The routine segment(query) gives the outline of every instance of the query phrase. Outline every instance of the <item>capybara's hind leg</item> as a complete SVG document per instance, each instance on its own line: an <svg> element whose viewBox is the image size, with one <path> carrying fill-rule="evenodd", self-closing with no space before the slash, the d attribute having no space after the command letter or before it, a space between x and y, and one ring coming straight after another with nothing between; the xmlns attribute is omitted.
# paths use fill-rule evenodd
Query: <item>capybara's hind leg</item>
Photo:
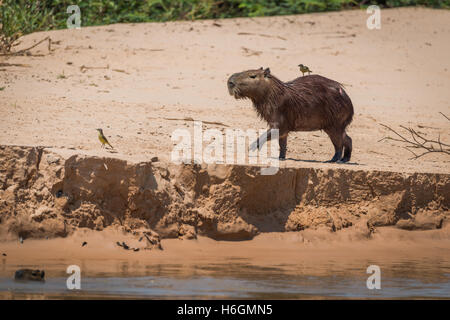
<svg viewBox="0 0 450 320"><path fill-rule="evenodd" d="M344 155L342 159L341 158L341 162L346 162L350 161L351 157L352 149L352 139L346 134L345 133L344 142Z"/></svg>
<svg viewBox="0 0 450 320"><path fill-rule="evenodd" d="M325 132L328 134L332 142L335 149L335 153L331 160L327 161L328 162L336 162L340 160L341 160L344 143L343 142L343 133L332 130L333 131L326 130Z"/></svg>

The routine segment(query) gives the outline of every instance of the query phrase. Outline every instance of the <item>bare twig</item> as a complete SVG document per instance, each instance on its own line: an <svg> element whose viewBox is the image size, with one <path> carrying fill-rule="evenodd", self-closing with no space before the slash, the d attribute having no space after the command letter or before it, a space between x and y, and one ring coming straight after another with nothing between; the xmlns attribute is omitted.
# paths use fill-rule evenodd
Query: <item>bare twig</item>
<svg viewBox="0 0 450 320"><path fill-rule="evenodd" d="M40 44L45 41L49 41L48 46L49 51L51 48L51 39L48 35L47 37L43 39L31 46L31 47L14 52L2 53L0 56L11 56L20 55L32 49Z"/></svg>
<svg viewBox="0 0 450 320"><path fill-rule="evenodd" d="M445 154L450 156L450 145L441 141L440 133L437 139L431 139L427 138L424 134L417 132L415 129L403 126L399 126L406 131L411 137L411 139L386 125L382 124L380 125L384 127L390 131L395 134L396 137L383 137L380 141L386 140L390 140L406 144L407 145L402 147L407 150L413 154L412 160L417 159L431 153L440 153ZM450 121L450 119L442 113L441 113L446 119ZM421 152L414 152L413 149L421 150Z"/></svg>
<svg viewBox="0 0 450 320"><path fill-rule="evenodd" d="M274 36L266 34L258 34L246 32L239 32L238 35L255 35L263 37L272 38L277 38L283 40L287 40L286 38L279 36Z"/></svg>
<svg viewBox="0 0 450 320"><path fill-rule="evenodd" d="M450 118L445 115L444 113L440 112L438 112L446 118L446 119L450 121Z"/></svg>
<svg viewBox="0 0 450 320"><path fill-rule="evenodd" d="M32 66L27 64L13 63L0 63L0 67L30 67Z"/></svg>
<svg viewBox="0 0 450 320"><path fill-rule="evenodd" d="M218 125L221 126L227 127L229 126L220 122L214 122L203 120L195 120L191 117L186 117L184 118L163 118L164 120L177 121L200 121L206 124Z"/></svg>
<svg viewBox="0 0 450 320"><path fill-rule="evenodd" d="M105 67L91 67L83 65L80 67L80 71L83 73L84 73L88 70L93 69L109 69L109 64Z"/></svg>

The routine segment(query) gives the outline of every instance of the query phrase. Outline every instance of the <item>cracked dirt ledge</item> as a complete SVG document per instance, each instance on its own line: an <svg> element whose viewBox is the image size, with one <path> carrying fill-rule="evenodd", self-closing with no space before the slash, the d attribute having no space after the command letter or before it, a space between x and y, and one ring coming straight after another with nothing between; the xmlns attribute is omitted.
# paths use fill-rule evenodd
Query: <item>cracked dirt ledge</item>
<svg viewBox="0 0 450 320"><path fill-rule="evenodd" d="M0 146L0 239L65 237L82 228L97 230L114 227L147 239L145 250L160 246L160 239L173 238L192 239L200 235L219 240L247 240L262 232L280 232L324 228L332 232L353 227L355 238L368 239L380 226L395 226L402 229L413 230L439 229L448 222L450 202L450 174L419 173L409 174L392 172L352 170L348 169L282 168L274 176L261 176L259 167L222 165L177 165L160 162L131 163L124 160L83 155L64 156L44 148L19 146Z"/></svg>

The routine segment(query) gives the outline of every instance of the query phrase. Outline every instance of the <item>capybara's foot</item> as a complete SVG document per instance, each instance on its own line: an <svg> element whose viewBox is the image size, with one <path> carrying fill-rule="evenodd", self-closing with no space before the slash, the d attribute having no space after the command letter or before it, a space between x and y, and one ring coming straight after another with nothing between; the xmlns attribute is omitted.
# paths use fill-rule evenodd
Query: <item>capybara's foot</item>
<svg viewBox="0 0 450 320"><path fill-rule="evenodd" d="M336 152L331 160L325 162L328 163L334 163L340 160L342 155L342 152Z"/></svg>
<svg viewBox="0 0 450 320"><path fill-rule="evenodd" d="M286 159L286 157L284 156L282 157L281 155L279 158L280 161L285 161Z"/></svg>
<svg viewBox="0 0 450 320"><path fill-rule="evenodd" d="M338 162L342 163L346 163L350 161L350 158L348 157L344 157Z"/></svg>

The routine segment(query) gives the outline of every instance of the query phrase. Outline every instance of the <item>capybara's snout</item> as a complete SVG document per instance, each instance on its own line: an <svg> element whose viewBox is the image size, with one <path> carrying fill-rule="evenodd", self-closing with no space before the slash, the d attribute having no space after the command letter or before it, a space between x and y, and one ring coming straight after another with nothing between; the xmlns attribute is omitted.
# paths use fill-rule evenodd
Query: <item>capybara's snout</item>
<svg viewBox="0 0 450 320"><path fill-rule="evenodd" d="M231 95L232 93L233 95L232 90L236 85L236 74L232 74L234 75L231 75L228 79L227 83L228 89Z"/></svg>

